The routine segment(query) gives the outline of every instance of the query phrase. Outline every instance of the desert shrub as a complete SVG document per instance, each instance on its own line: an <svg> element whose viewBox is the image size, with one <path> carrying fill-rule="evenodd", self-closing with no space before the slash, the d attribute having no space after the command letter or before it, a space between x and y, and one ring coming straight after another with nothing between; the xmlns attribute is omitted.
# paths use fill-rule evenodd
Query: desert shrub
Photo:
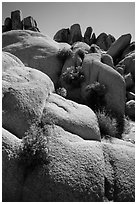
<svg viewBox="0 0 137 204"><path fill-rule="evenodd" d="M82 82L84 79L84 75L82 71L82 67L81 66L77 66L77 67L72 66L70 67L63 73L61 77L62 79L65 83L70 85L72 89L73 88L78 88L80 87Z"/></svg>
<svg viewBox="0 0 137 204"><path fill-rule="evenodd" d="M87 92L86 97L86 105L87 105L95 111L100 110L104 107L105 107L106 104L105 99L105 95L107 91L107 89L105 85L103 84L98 83L100 82L95 81L94 83L90 84L87 86L86 85L85 91Z"/></svg>
<svg viewBox="0 0 137 204"><path fill-rule="evenodd" d="M63 48L64 49L59 50L57 54L57 58L61 61L63 62L63 65L66 60L67 59L72 56L72 50L71 49L67 49Z"/></svg>
<svg viewBox="0 0 137 204"><path fill-rule="evenodd" d="M46 164L49 162L48 151L48 147L47 130L38 126L35 122L30 128L26 135L22 140L22 144L18 151L18 159L20 164L23 165L24 168L33 169L35 166L40 165Z"/></svg>
<svg viewBox="0 0 137 204"><path fill-rule="evenodd" d="M105 109L101 109L103 110L98 110L96 113L98 120L100 130L102 139L104 137L110 136L113 137L117 137L118 132L117 127L117 123L116 119L111 116Z"/></svg>
<svg viewBox="0 0 137 204"><path fill-rule="evenodd" d="M66 98L67 94L67 90L65 88L61 87L57 89L56 92L57 94L65 98Z"/></svg>

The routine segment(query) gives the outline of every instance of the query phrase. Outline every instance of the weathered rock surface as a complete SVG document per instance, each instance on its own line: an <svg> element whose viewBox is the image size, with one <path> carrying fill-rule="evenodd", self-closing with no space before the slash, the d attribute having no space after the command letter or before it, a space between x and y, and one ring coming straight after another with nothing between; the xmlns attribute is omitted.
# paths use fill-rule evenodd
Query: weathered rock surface
<svg viewBox="0 0 137 204"><path fill-rule="evenodd" d="M112 35L100 34L97 38L91 27L88 27L83 38L79 24L72 25L70 29L63 29L57 32L53 40L45 36L38 32L32 32L27 30L39 31L36 21L30 16L23 19L20 11L13 11L11 18L6 18L2 27L3 35L3 47L2 60L3 72L2 83L3 93L2 98L3 118L2 146L3 150L2 157L2 164L3 202L104 202L108 201L121 202L135 202L135 194L135 117L135 44L130 42L131 38L131 34L123 35L117 41ZM107 88L106 100L109 108L113 108L123 118L125 113L131 119L127 121L127 128L121 136L121 140L106 135L102 139L100 123L92 109L85 105L81 105L73 101L63 98L55 93L56 88L60 85L60 77L66 70L70 70L73 88L65 84L67 98L83 104L87 94L85 86L91 83L98 82L105 85ZM74 70L79 70L79 73L73 73ZM24 140L26 143L25 149L23 149Z"/></svg>
<svg viewBox="0 0 137 204"><path fill-rule="evenodd" d="M60 50L66 47L67 49L71 46L65 43L57 43L47 36L45 36L40 33L25 30L23 31L16 30L18 31L12 31L4 33L3 34L3 41L2 39L3 47L3 51L9 52L11 53L20 59L26 66L34 68L39 70L48 75L54 83L56 85L58 81L60 72L63 65L63 61L59 60L58 55L59 50Z"/></svg>
<svg viewBox="0 0 137 204"><path fill-rule="evenodd" d="M54 86L52 82L48 76L41 72L31 68L18 66L16 67L10 67L9 69L5 69L3 72L3 79L2 83L3 87L3 93L2 106L3 110L2 115L3 121L3 127L19 137L20 138L23 136L30 126L34 120L38 120L41 116L44 107L45 101L50 93L54 91Z"/></svg>
<svg viewBox="0 0 137 204"><path fill-rule="evenodd" d="M70 28L70 42L69 40L70 43L68 44L72 44L78 41L81 41L82 40L82 36L81 29L79 24L73 24Z"/></svg>
<svg viewBox="0 0 137 204"><path fill-rule="evenodd" d="M59 30L55 35L53 39L58 42L64 42L68 43L69 41L70 33L69 29L62 28L64 29Z"/></svg>
<svg viewBox="0 0 137 204"><path fill-rule="evenodd" d="M24 65L19 58L18 58L14 55L8 52L2 52L2 70L5 71L11 67L20 66L20 67L24 66Z"/></svg>
<svg viewBox="0 0 137 204"><path fill-rule="evenodd" d="M110 48L111 44L115 41L115 38L111 35L109 34L108 36L106 33L102 33L97 37L96 42L96 44L102 49L105 51L106 51Z"/></svg>
<svg viewBox="0 0 137 204"><path fill-rule="evenodd" d="M87 27L85 32L84 35L84 42L88 44L89 45L90 45L90 41L93 29L91 28L93 27Z"/></svg>
<svg viewBox="0 0 137 204"><path fill-rule="evenodd" d="M36 30L34 29L38 29L37 28L37 24L33 17L29 16L23 19L23 25L25 30L33 30L33 28L35 32ZM37 31L38 31L39 30L37 30Z"/></svg>
<svg viewBox="0 0 137 204"><path fill-rule="evenodd" d="M16 11L11 12L11 16L12 26L12 30L22 30L23 29L22 20L22 12L20 10L16 10Z"/></svg>
<svg viewBox="0 0 137 204"><path fill-rule="evenodd" d="M121 55L123 51L129 46L131 40L131 36L130 34L127 34L120 36L110 47L107 52L107 54L108 54L114 58L112 59L116 59L116 57L120 56L120 53Z"/></svg>
<svg viewBox="0 0 137 204"><path fill-rule="evenodd" d="M5 20L4 25L2 27L2 32L6 32L12 30L32 30L36 32L40 32L37 26L37 24L35 20L34 21L33 17L29 16L23 19L23 16L21 10L14 10L16 11L12 11L11 14L11 18L7 17Z"/></svg>
<svg viewBox="0 0 137 204"><path fill-rule="evenodd" d="M49 123L50 123L50 121L55 124L62 127L67 131L77 135L83 138L84 139L98 140L100 141L101 139L99 130L98 123L96 116L92 110L86 106L81 105L76 103L72 101L67 100L56 94L51 94L47 100L47 102L43 111L43 115L41 119L44 124Z"/></svg>
<svg viewBox="0 0 137 204"><path fill-rule="evenodd" d="M86 102L87 93L86 90L87 85L89 85L95 82L96 81L100 82L102 84L106 85L107 89L107 94L106 92L105 98L108 108L115 110L116 112L121 114L124 115L125 111L125 104L126 88L124 80L122 76L116 71L111 67L101 62L101 54L97 53L92 53L86 54L81 64L77 62L80 62L80 57L76 50L75 50L74 54L66 60L62 69L61 82L62 87L66 88L67 92L67 97L75 101L79 101L79 103L83 103L83 101ZM84 74L85 79L84 80L78 87L74 88L71 87L71 84L67 83L62 77L64 72L66 72L68 68L73 67L74 69L78 66L82 66L82 71Z"/></svg>
<svg viewBox="0 0 137 204"><path fill-rule="evenodd" d="M11 67L8 69L4 70L3 75L3 127L11 132L21 138L29 128L32 123L37 120L39 121L41 119L43 123L48 123L50 120L56 124L59 125L73 133L76 134L85 139L89 139L100 140L100 134L97 120L96 116L93 111L89 108L85 106L76 104L75 102L69 101L55 94L50 94L54 91L54 87L52 82L48 76L37 70L31 68L25 67Z"/></svg>
<svg viewBox="0 0 137 204"><path fill-rule="evenodd" d="M126 115L130 117L129 118L133 119L134 121L135 119L135 100L131 100L127 102L126 105Z"/></svg>
<svg viewBox="0 0 137 204"><path fill-rule="evenodd" d="M58 126L46 125L46 134L42 137L48 137L49 157L50 159L48 164L44 165L35 165L32 169L22 168L21 164L15 159L18 158L16 150L20 145L20 140L16 137L4 129L3 132L3 201L26 202L65 202L88 202L100 202L104 200L118 202L134 202L135 198L135 185L134 181L135 177L134 162L134 145L128 142L121 141L112 138L111 142L105 140L101 142L93 141L86 141L76 135L69 132ZM47 153L45 150L45 156Z"/></svg>

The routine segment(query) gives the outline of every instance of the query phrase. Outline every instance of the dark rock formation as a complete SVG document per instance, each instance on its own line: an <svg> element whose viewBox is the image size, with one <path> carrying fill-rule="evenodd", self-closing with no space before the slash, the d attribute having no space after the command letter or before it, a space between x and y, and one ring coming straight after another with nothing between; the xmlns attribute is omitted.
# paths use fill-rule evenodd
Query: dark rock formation
<svg viewBox="0 0 137 204"><path fill-rule="evenodd" d="M109 34L108 36L106 33L102 33L97 37L96 42L96 44L102 49L105 51L107 51L111 45L115 40L115 38L111 35Z"/></svg>
<svg viewBox="0 0 137 204"><path fill-rule="evenodd" d="M12 26L12 30L22 30L23 29L22 20L22 12L20 10L16 10L16 11L11 12L11 16Z"/></svg>
<svg viewBox="0 0 137 204"><path fill-rule="evenodd" d="M88 44L89 45L90 45L90 41L93 29L91 28L93 27L87 27L87 28L84 35L84 42Z"/></svg>
<svg viewBox="0 0 137 204"><path fill-rule="evenodd" d="M69 44L71 44L71 45L76 42L78 41L82 41L82 36L81 29L79 24L75 24L71 26L70 29L70 37Z"/></svg>
<svg viewBox="0 0 137 204"><path fill-rule="evenodd" d="M36 32L40 32L37 26L37 24L35 20L34 21L33 17L29 16L23 19L22 14L23 13L19 10L14 10L16 11L12 11L11 14L11 18L9 17L6 18L4 24L3 26L2 24L2 32L6 32L12 30L31 30Z"/></svg>

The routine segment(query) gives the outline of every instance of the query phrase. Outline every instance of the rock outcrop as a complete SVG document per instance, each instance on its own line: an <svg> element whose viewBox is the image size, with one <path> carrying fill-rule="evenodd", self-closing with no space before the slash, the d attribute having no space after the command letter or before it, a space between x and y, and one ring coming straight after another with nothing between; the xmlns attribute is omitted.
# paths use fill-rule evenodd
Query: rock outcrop
<svg viewBox="0 0 137 204"><path fill-rule="evenodd" d="M11 12L11 18L6 18L3 26L2 53L2 142L2 202L111 202L135 202L135 86L135 43L131 41L131 35L127 34L123 35L116 39L110 34L102 33L98 36L94 33L92 27L87 27L83 38L79 23L66 28L62 29L56 33L53 40L49 37L40 33L37 27L36 21L30 16L23 18L20 10Z"/></svg>
<svg viewBox="0 0 137 204"><path fill-rule="evenodd" d="M3 26L2 27L2 32L6 32L12 30L31 30L36 32L40 32L37 26L37 24L35 20L34 21L33 17L29 16L23 19L23 16L21 10L14 10L16 11L12 11L11 14L11 18L9 17L6 18Z"/></svg>
<svg viewBox="0 0 137 204"><path fill-rule="evenodd" d="M97 142L99 141L86 141L76 135L69 132L60 127L61 126L46 125L45 128L46 133L42 136L48 138L48 145L49 150L48 154L49 160L47 164L47 151L42 150L40 145L38 146L39 152L42 151L45 156L44 160L45 164L41 165L35 165L34 162L32 166L23 166L23 164L28 162L26 157L20 157L17 151L21 145L22 141L7 131L3 130L3 194L3 201L6 202L49 202L99 202L107 201L122 202L134 202L135 198L135 182L134 184L135 176L134 145L129 142L120 141L112 138L111 142L107 141ZM38 158L40 158L39 154Z"/></svg>
<svg viewBox="0 0 137 204"><path fill-rule="evenodd" d="M70 47L68 44L64 43L57 43L47 36L42 35L41 33L29 31L30 30L15 30L17 31L12 31L4 33L3 34L3 38L2 42L3 46L3 51L9 52L17 57L22 61L24 65L37 69L48 75L51 78L55 85L55 87L58 82L59 76L63 63L63 61L59 60L58 56L58 52L62 49L64 48L69 49Z"/></svg>

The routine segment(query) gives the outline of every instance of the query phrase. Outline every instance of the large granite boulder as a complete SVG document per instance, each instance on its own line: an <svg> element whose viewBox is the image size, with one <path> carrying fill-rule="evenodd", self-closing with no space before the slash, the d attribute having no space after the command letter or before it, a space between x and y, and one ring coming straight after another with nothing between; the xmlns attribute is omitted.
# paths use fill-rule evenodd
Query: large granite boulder
<svg viewBox="0 0 137 204"><path fill-rule="evenodd" d="M20 67L24 66L24 65L21 60L14 55L8 52L2 52L2 69L3 71L9 69L11 67L20 66Z"/></svg>
<svg viewBox="0 0 137 204"><path fill-rule="evenodd" d="M24 143L24 139L20 140L6 130L3 130L3 180L3 202L75 202L104 202L108 201L121 202L135 202L135 176L134 145L131 143L112 138L111 141L107 140L102 140L102 142L94 141L85 141L80 137L56 125L45 125L43 129L43 135L39 135L44 138L48 138L47 148L43 149L43 144L38 142L39 138L37 138L37 142L33 141L31 135L27 135L30 139L24 148L20 148ZM31 150L35 150L39 150L34 154L32 154ZM30 156L25 156L28 150ZM40 141L44 142L45 140Z"/></svg>
<svg viewBox="0 0 137 204"><path fill-rule="evenodd" d="M34 120L38 120L41 116L46 98L48 97L49 93L54 91L54 86L52 82L48 76L41 72L37 70L23 66L17 66L13 67L9 67L9 70L8 68L3 71L3 80L2 82L3 88L2 109L3 107L2 115L2 119L3 127L19 137L20 138L24 135L27 130Z"/></svg>
<svg viewBox="0 0 137 204"><path fill-rule="evenodd" d="M101 62L101 55L98 53L89 53L85 55L82 56L78 49L70 56L72 57L67 58L62 69L61 82L61 86L67 89L67 97L71 99L71 100L78 101L81 103L86 103L87 97L88 92L86 91L86 87L91 84L97 81L103 84L107 87L107 92L105 96L106 105L108 109L112 109L118 114L124 115L125 111L125 105L126 87L124 79L118 72L108 65ZM70 78L74 77L76 76L75 72L77 72L77 67L78 67L80 66L82 67L81 71L84 76L84 80L80 82L80 81L76 80L78 81L75 84L72 81L68 80L65 76L70 75L72 77ZM74 76L72 76L71 75L73 75L74 72Z"/></svg>
<svg viewBox="0 0 137 204"><path fill-rule="evenodd" d="M70 28L70 39L69 44L71 44L71 45L76 42L78 41L82 41L82 36L81 29L79 24L73 24Z"/></svg>
<svg viewBox="0 0 137 204"><path fill-rule="evenodd" d="M127 102L126 105L126 115L134 121L135 119L135 100L131 100Z"/></svg>
<svg viewBox="0 0 137 204"><path fill-rule="evenodd" d="M11 14L12 28L12 30L22 30L23 29L22 18L22 14L21 10L14 10L16 11L12 11Z"/></svg>
<svg viewBox="0 0 137 204"><path fill-rule="evenodd" d="M105 51L106 51L110 48L111 44L115 41L115 38L111 35L109 34L108 36L106 33L102 33L97 37L96 42L96 44L102 49Z"/></svg>
<svg viewBox="0 0 137 204"><path fill-rule="evenodd" d="M31 16L29 16L25 18L22 20L23 25L23 29L28 30L39 31L38 27L37 29L37 24L33 17Z"/></svg>
<svg viewBox="0 0 137 204"><path fill-rule="evenodd" d="M3 38L2 42L3 46L3 51L9 52L13 54L21 60L26 66L34 68L39 70L48 75L54 83L56 85L58 81L61 70L63 65L63 61L59 60L58 56L58 52L62 49L65 48L67 49L71 47L68 44L64 43L58 43L53 40L47 36L42 35L41 33L31 31L23 30L25 31L18 30L16 31L12 31L4 33L3 34Z"/></svg>
<svg viewBox="0 0 137 204"><path fill-rule="evenodd" d="M31 68L25 67L20 67L11 67L3 71L3 98L2 102L3 108L3 127L11 132L21 138L29 128L33 122L37 120L42 120L47 122L45 123L53 122L58 125L62 126L65 129L75 134L77 134L85 139L89 139L100 140L100 134L97 120L96 116L92 110L86 106L80 105L72 101L68 101L60 96L53 94L54 90L54 86L52 82L48 76L41 72L37 70Z"/></svg>
<svg viewBox="0 0 137 204"><path fill-rule="evenodd" d="M114 60L119 57L120 57L120 56L125 49L130 45L131 38L131 34L127 34L120 36L115 42L114 41L108 50L107 49L107 54L108 54L113 57Z"/></svg>
<svg viewBox="0 0 137 204"><path fill-rule="evenodd" d="M54 35L53 39L57 42L64 42L68 43L69 41L70 33L69 28L67 29L64 28L60 30Z"/></svg>
<svg viewBox="0 0 137 204"><path fill-rule="evenodd" d="M85 32L84 35L84 42L88 44L89 45L90 45L90 41L93 29L91 28L93 27L87 27Z"/></svg>

